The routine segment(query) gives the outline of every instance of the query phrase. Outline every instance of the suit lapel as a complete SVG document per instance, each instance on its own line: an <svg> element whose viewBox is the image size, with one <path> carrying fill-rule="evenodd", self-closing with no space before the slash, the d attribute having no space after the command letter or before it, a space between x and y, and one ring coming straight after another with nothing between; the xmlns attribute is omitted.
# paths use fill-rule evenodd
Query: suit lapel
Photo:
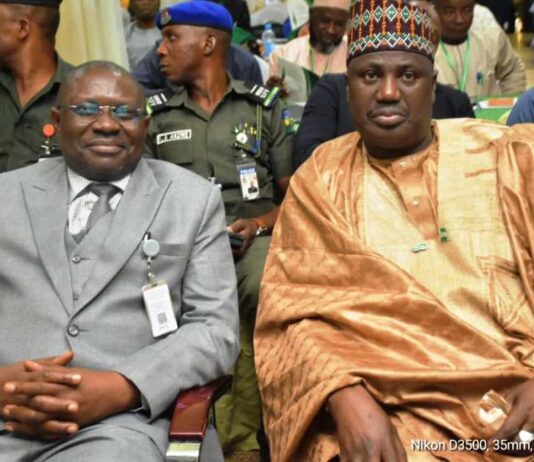
<svg viewBox="0 0 534 462"><path fill-rule="evenodd" d="M68 217L68 190L65 163L52 160L47 160L52 169L32 183L23 183L22 187L25 201L36 246L45 270L48 274L55 289L67 312L71 314L73 306L71 279L64 237Z"/></svg>
<svg viewBox="0 0 534 462"><path fill-rule="evenodd" d="M81 310L99 294L121 269L136 250L148 229L158 210L161 202L170 184L170 180L163 184L158 183L152 171L146 162L142 159L132 176L118 206L114 212L109 230L99 254L96 258L93 269L93 273L87 282L75 307L76 312Z"/></svg>

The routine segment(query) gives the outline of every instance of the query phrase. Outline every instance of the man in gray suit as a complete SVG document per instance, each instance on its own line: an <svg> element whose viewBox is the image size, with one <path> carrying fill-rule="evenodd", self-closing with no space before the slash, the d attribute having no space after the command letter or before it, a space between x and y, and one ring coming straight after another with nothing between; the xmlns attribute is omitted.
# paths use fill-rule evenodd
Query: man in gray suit
<svg viewBox="0 0 534 462"><path fill-rule="evenodd" d="M109 62L93 62L78 67L62 86L53 114L64 156L1 175L0 246L0 453L3 461L160 461L167 442L168 418L163 415L179 391L211 381L231 368L238 354L235 273L225 225L224 211L219 191L202 178L167 162L142 159L147 122L142 89L125 71Z"/></svg>

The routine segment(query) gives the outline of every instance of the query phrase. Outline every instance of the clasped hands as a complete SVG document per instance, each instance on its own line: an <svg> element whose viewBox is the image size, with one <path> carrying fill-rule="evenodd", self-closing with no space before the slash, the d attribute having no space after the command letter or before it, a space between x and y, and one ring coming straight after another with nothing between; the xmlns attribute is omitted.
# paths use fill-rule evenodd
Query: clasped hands
<svg viewBox="0 0 534 462"><path fill-rule="evenodd" d="M0 372L0 410L7 431L14 432L30 437L46 440L55 440L74 434L82 427L132 407L139 401L139 392L127 379L115 372L67 367L75 355L71 352L66 352L56 357L25 361L4 367Z"/></svg>
<svg viewBox="0 0 534 462"><path fill-rule="evenodd" d="M407 455L397 431L386 413L363 386L357 385L338 390L329 396L328 403L331 414L336 424L338 440L340 447L340 462L407 462ZM495 447L493 442L498 440L505 441L513 441L517 436L520 430L534 431L534 380L530 380L513 389L506 397L512 406L512 409L502 426L489 441L488 448ZM532 449L519 451L507 451L507 455L524 456L532 454Z"/></svg>

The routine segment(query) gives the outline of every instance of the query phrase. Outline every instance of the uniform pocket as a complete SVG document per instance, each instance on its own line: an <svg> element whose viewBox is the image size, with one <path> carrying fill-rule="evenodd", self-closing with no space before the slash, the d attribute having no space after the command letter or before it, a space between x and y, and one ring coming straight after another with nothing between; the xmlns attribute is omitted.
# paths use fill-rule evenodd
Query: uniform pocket
<svg viewBox="0 0 534 462"><path fill-rule="evenodd" d="M186 129L182 130L177 130L169 132L161 133L156 136L156 149L158 158L164 160L181 165L193 163L194 157L194 148L191 133L191 129Z"/></svg>

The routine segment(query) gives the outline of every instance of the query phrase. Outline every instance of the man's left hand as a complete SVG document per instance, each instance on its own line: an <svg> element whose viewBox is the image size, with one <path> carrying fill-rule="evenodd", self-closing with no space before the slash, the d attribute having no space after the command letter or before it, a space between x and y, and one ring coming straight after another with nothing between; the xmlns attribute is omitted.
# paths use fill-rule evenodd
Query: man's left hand
<svg viewBox="0 0 534 462"><path fill-rule="evenodd" d="M526 456L534 453L534 442L530 442L530 450L522 446L518 452L516 444L507 444L502 442L519 442L517 436L522 429L530 432L534 432L534 378L522 384L511 391L507 396L507 400L512 406L510 413L499 430L494 434L489 443L489 448L510 448L510 450L504 451L499 451L510 455L519 456Z"/></svg>
<svg viewBox="0 0 534 462"><path fill-rule="evenodd" d="M254 220L246 219L238 219L231 224L227 227L227 231L231 233L238 233L244 235L244 242L240 248L232 248L233 253L235 257L241 257L245 254L246 250L250 247L258 229L258 224Z"/></svg>
<svg viewBox="0 0 534 462"><path fill-rule="evenodd" d="M121 375L115 372L42 365L31 361L25 361L24 368L31 373L27 381L5 383L5 390L14 396L14 402L25 398L26 405L9 404L3 408L7 429L32 436L40 436L44 439L51 439L58 434L69 434L75 432L78 428L101 420L108 416L131 409L140 402L139 393L135 386ZM49 382L46 377L56 377L60 373L80 375L79 384L68 386Z"/></svg>

